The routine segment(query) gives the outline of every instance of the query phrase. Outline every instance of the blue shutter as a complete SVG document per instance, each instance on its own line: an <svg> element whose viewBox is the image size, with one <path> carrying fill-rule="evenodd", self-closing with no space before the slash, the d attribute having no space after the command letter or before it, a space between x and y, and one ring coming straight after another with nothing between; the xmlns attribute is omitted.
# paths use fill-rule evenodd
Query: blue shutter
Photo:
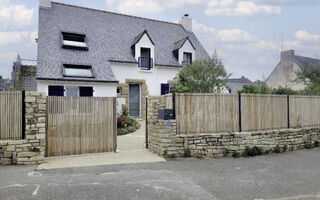
<svg viewBox="0 0 320 200"><path fill-rule="evenodd" d="M170 93L170 91L169 84L166 84L162 83L161 86L161 95L164 95Z"/></svg>
<svg viewBox="0 0 320 200"><path fill-rule="evenodd" d="M93 95L93 88L91 87L79 87L80 95L80 97L92 97Z"/></svg>
<svg viewBox="0 0 320 200"><path fill-rule="evenodd" d="M48 86L48 92L49 96L64 96L64 86Z"/></svg>

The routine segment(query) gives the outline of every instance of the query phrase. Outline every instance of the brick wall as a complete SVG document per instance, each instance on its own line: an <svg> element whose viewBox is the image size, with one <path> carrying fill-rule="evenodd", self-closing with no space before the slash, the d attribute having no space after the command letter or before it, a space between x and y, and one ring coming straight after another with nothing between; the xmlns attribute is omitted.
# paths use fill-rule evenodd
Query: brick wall
<svg viewBox="0 0 320 200"><path fill-rule="evenodd" d="M158 109L164 109L164 97L148 97L148 131L149 137L148 139L150 151L154 152L160 155L171 154L175 154L178 156L183 154L185 149L189 148L192 156L201 156L215 158L223 156L224 149L227 148L230 150L230 156L234 151L241 153L244 151L246 146L252 147L255 146L261 147L265 150L272 150L277 145L282 146L287 145L288 150L304 149L306 141L312 142L316 141L320 141L320 127L312 128L290 129L272 130L252 132L217 133L207 134L180 135L176 133L176 120L158 120Z"/></svg>
<svg viewBox="0 0 320 200"><path fill-rule="evenodd" d="M41 93L31 92L25 92L25 107L26 111L25 116L25 139L21 140L0 140L0 164L6 165L15 164L39 164L43 162L45 153L46 121L46 98L45 94Z"/></svg>

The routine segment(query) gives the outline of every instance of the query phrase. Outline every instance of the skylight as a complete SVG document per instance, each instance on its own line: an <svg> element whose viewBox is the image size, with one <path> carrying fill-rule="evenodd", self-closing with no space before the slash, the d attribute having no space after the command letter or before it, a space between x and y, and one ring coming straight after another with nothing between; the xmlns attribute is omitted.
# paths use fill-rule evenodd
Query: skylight
<svg viewBox="0 0 320 200"><path fill-rule="evenodd" d="M63 67L63 75L66 77L72 77L89 78L94 78L94 73L93 75L92 67L87 65L76 65L64 64Z"/></svg>
<svg viewBox="0 0 320 200"><path fill-rule="evenodd" d="M63 36L62 43L62 48L70 49L83 50L88 50L88 47L86 41L86 36L82 34L69 33L63 32L62 33L62 38Z"/></svg>

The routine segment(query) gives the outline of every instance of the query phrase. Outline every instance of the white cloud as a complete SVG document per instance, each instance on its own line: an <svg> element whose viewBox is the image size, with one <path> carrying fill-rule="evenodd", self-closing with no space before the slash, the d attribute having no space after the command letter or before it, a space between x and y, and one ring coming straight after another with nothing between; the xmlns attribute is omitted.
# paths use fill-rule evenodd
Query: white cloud
<svg viewBox="0 0 320 200"><path fill-rule="evenodd" d="M16 53L0 53L0 60L12 60L13 61L17 55Z"/></svg>
<svg viewBox="0 0 320 200"><path fill-rule="evenodd" d="M169 8L179 8L189 5L195 5L203 3L203 0L165 0L164 5L165 6Z"/></svg>
<svg viewBox="0 0 320 200"><path fill-rule="evenodd" d="M311 41L320 41L320 33L319 35L310 33L304 30L299 30L301 31L297 31L295 34L295 37L300 40Z"/></svg>
<svg viewBox="0 0 320 200"><path fill-rule="evenodd" d="M16 44L19 43L24 40L28 38L29 34L27 31L22 31L18 32L0 32L0 45L12 44ZM28 40L29 42L29 39Z"/></svg>
<svg viewBox="0 0 320 200"><path fill-rule="evenodd" d="M223 42L231 42L248 41L254 41L258 39L258 37L253 35L251 35L247 32L239 29L226 29L218 31L217 36L216 34L217 38Z"/></svg>
<svg viewBox="0 0 320 200"><path fill-rule="evenodd" d="M20 5L12 4L11 1L7 0L0 0L0 27L1 27L5 30L11 27L18 28L24 27L33 23L33 19L34 9L29 9L24 6L25 5Z"/></svg>
<svg viewBox="0 0 320 200"><path fill-rule="evenodd" d="M281 13L281 8L280 6L276 6L264 4L261 5L251 1L239 1L237 2L233 0L212 0L208 3L208 7L205 11L205 14L211 16L216 16L220 15L225 16L242 16L263 15L276 15Z"/></svg>

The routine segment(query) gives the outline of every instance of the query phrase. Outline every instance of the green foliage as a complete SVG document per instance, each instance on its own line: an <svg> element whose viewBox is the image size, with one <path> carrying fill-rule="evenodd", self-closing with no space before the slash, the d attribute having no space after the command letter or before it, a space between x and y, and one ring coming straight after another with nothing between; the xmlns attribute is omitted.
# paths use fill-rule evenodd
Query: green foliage
<svg viewBox="0 0 320 200"><path fill-rule="evenodd" d="M175 78L177 84L174 90L179 93L210 93L215 92L220 93L225 85L225 80L228 76L221 61L218 57L214 57L208 60L196 61L179 71L179 72Z"/></svg>
<svg viewBox="0 0 320 200"><path fill-rule="evenodd" d="M283 152L287 151L288 147L286 143L283 147Z"/></svg>
<svg viewBox="0 0 320 200"><path fill-rule="evenodd" d="M186 158L191 157L191 152L189 148L185 148L184 151L184 157Z"/></svg>
<svg viewBox="0 0 320 200"><path fill-rule="evenodd" d="M285 95L297 95L300 93L297 91L293 90L290 88L286 87L282 87L280 86L279 88L275 89L272 90L272 94Z"/></svg>
<svg viewBox="0 0 320 200"><path fill-rule="evenodd" d="M307 95L315 95L319 96L320 94L320 63L314 63L316 64L311 64L311 65L305 68L304 68L299 72L297 72L297 82L303 82L306 87L304 91L304 94Z"/></svg>
<svg viewBox="0 0 320 200"><path fill-rule="evenodd" d="M319 141L315 141L314 143L314 147L319 147L320 146L320 142Z"/></svg>
<svg viewBox="0 0 320 200"><path fill-rule="evenodd" d="M256 94L270 94L287 95L298 95L299 93L300 92L290 89L292 88L284 87L280 87L276 89L271 89L267 87L265 83L260 83L257 85L243 85L243 88L237 92L239 93Z"/></svg>
<svg viewBox="0 0 320 200"><path fill-rule="evenodd" d="M172 153L173 154L169 154L168 153L167 158L176 158L178 156L176 154Z"/></svg>
<svg viewBox="0 0 320 200"><path fill-rule="evenodd" d="M240 157L240 153L236 151L232 153L232 157L236 158Z"/></svg>
<svg viewBox="0 0 320 200"><path fill-rule="evenodd" d="M274 148L274 152L276 153L280 153L281 151L281 147L278 145L277 144Z"/></svg>
<svg viewBox="0 0 320 200"><path fill-rule="evenodd" d="M246 147L243 153L244 158L245 157L251 157L259 155L263 155L263 151L261 147L259 147L255 146L251 148L247 146Z"/></svg>
<svg viewBox="0 0 320 200"><path fill-rule="evenodd" d="M313 143L309 141L305 141L305 145L304 143L306 149L310 149L314 148L314 144Z"/></svg>
<svg viewBox="0 0 320 200"><path fill-rule="evenodd" d="M117 135L123 135L134 132L140 128L140 124L134 119L129 117L126 109L123 109L123 113L117 119Z"/></svg>
<svg viewBox="0 0 320 200"><path fill-rule="evenodd" d="M224 148L223 154L225 157L229 155L230 154L230 150L228 148Z"/></svg>

